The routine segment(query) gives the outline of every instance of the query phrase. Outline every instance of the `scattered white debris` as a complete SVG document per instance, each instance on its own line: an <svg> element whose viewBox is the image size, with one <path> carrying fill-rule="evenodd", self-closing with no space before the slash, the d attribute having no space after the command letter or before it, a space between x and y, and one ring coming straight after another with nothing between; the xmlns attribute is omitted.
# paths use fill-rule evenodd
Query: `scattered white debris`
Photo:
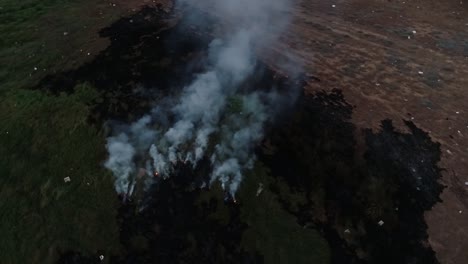
<svg viewBox="0 0 468 264"><path fill-rule="evenodd" d="M414 30L411 32L414 34L418 33Z"/></svg>
<svg viewBox="0 0 468 264"><path fill-rule="evenodd" d="M90 56L92 54L88 52L87 55Z"/></svg>
<svg viewBox="0 0 468 264"><path fill-rule="evenodd" d="M64 178L64 182L67 183L71 181L71 178L67 176L67 177Z"/></svg>
<svg viewBox="0 0 468 264"><path fill-rule="evenodd" d="M468 186L468 181L467 182L466 180L465 185Z"/></svg>
<svg viewBox="0 0 468 264"><path fill-rule="evenodd" d="M63 32L63 35L66 36L70 33L67 32Z"/></svg>
<svg viewBox="0 0 468 264"><path fill-rule="evenodd" d="M447 149L446 152L451 155L452 155L452 152L451 151Z"/></svg>
<svg viewBox="0 0 468 264"><path fill-rule="evenodd" d="M457 111L454 113L458 114L461 112Z"/></svg>
<svg viewBox="0 0 468 264"><path fill-rule="evenodd" d="M99 256L100 261L103 261L104 260L104 256L102 255Z"/></svg>
<svg viewBox="0 0 468 264"><path fill-rule="evenodd" d="M407 36L408 39L411 39L411 36Z"/></svg>
<svg viewBox="0 0 468 264"><path fill-rule="evenodd" d="M261 193L263 190L263 184L261 183L259 183L259 186L257 190L256 194L257 198Z"/></svg>
<svg viewBox="0 0 468 264"><path fill-rule="evenodd" d="M33 68L35 72L36 71L39 69L36 67Z"/></svg>
<svg viewBox="0 0 468 264"><path fill-rule="evenodd" d="M425 72L419 71L418 70L418 74L423 75L424 73Z"/></svg>
<svg viewBox="0 0 468 264"><path fill-rule="evenodd" d="M384 221L382 220L381 219L378 223L379 226L383 226L384 225Z"/></svg>
<svg viewBox="0 0 468 264"><path fill-rule="evenodd" d="M132 23L133 23L133 19L130 19L129 22Z"/></svg>
<svg viewBox="0 0 468 264"><path fill-rule="evenodd" d="M337 5L332 5L333 8L337 7L335 6Z"/></svg>
<svg viewBox="0 0 468 264"><path fill-rule="evenodd" d="M459 210L459 214L462 214L462 210Z"/></svg>
<svg viewBox="0 0 468 264"><path fill-rule="evenodd" d="M345 228L344 233L348 233L347 234L351 232L349 229L346 229Z"/></svg>

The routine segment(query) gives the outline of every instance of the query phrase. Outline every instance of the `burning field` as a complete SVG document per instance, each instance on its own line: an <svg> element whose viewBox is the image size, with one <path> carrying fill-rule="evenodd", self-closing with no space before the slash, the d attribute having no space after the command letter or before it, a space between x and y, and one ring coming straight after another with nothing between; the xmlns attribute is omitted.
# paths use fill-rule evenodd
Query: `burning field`
<svg viewBox="0 0 468 264"><path fill-rule="evenodd" d="M16 139L1 139L0 155L12 153L0 168L10 177L21 174L31 175L22 188L18 182L4 180L5 199L17 191L25 211L15 211L6 204L3 208L10 220L31 225L23 231L3 225L7 238L2 246L6 249L20 248L23 256L5 255L6 263L225 263L459 263L441 261L429 235L425 214L440 202L445 187L440 183L444 170L440 165L443 147L408 115L402 121L378 117L378 129L362 128L355 119L364 117L362 106L350 104L347 95L356 103L353 92L330 85L336 77L328 74L328 68L317 62L317 72L298 47L277 49L301 26L297 9L306 5L301 1L269 0L209 1L181 0L176 2L160 1L156 4L127 3L121 7L132 10L99 31L100 38L108 40L108 44L86 53L87 59L77 66L46 73L18 94L10 92L10 97L0 108L0 117L8 124L0 133L18 135ZM327 56L335 46L316 42L318 56ZM348 67L342 81L361 73ZM37 205L26 198L29 191L40 201ZM328 31L324 25L313 24L319 34ZM56 135L57 142L48 143L46 132ZM47 113L46 118L34 109L35 105ZM44 165L41 161L46 155L51 161ZM19 106L21 114L9 115ZM31 171L19 165L29 163ZM30 137L32 143L19 140ZM34 251L35 244L45 245Z"/></svg>

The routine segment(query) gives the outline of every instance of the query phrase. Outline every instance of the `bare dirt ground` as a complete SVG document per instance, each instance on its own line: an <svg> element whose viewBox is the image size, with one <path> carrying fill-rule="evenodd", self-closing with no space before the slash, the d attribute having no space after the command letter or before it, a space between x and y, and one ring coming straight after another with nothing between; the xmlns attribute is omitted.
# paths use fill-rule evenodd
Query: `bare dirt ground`
<svg viewBox="0 0 468 264"><path fill-rule="evenodd" d="M294 10L293 28L284 37L276 51L291 50L301 59L307 73L315 77L306 88L309 93L321 90L341 89L347 101L354 106L353 121L359 129L372 128L377 130L381 120L392 119L399 129L404 130L403 120L410 120L422 129L430 133L433 140L440 143L443 156L439 166L444 169L442 183L446 187L441 196L442 201L424 215L428 225L429 241L441 263L465 263L468 258L468 148L468 111L465 106L468 100L468 4L461 1L406 1L360 0L337 0L333 1L303 0Z"/></svg>

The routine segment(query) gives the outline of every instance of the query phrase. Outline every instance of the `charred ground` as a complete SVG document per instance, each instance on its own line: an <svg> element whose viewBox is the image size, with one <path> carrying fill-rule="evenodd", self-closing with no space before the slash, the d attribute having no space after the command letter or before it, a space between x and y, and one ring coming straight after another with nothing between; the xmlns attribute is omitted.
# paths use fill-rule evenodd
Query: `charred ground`
<svg viewBox="0 0 468 264"><path fill-rule="evenodd" d="M198 175L183 170L180 174L158 184L148 194L149 198L142 203L132 202L122 204L119 212L120 242L125 250L119 255L106 258L112 263L267 263L275 253L262 248L260 235L271 236L269 243L282 249L292 246L277 238L292 232L297 240L308 242L307 246L326 252L320 237L300 237L319 230L330 246L331 263L437 263L433 251L427 244L426 225L422 214L436 203L442 188L438 183L440 171L436 164L440 158L439 145L431 141L427 134L410 122L406 122L411 133L396 132L390 120L383 121L381 131L367 131L360 133L350 121L353 109L344 99L339 90L330 93L318 92L301 96L295 108L290 110L278 123L270 127L262 147L257 150L260 158L256 169L244 183L242 190L256 189L258 182L264 183L267 190L258 198L241 190L238 204L224 201L224 193L215 185L211 191L194 188L191 183ZM181 87L202 69L197 59L201 58L211 38L211 30L179 22L174 15L147 8L134 16L122 19L100 33L111 40L111 45L91 62L75 70L46 77L36 88L53 94L74 93L74 86L87 82L97 89L99 95L93 104L90 121L99 126L108 119L133 120L149 109L157 98L173 92L169 87ZM282 78L276 78L274 73L261 63L258 70L260 78L253 76L248 83L267 89L274 84L288 88L292 83ZM59 263L98 263L97 255L107 253L97 249L94 256L83 256L79 248L62 254ZM247 206L267 197L273 201L276 215L262 215L251 218L256 208ZM246 242L245 233L259 227L258 224L274 222L275 217L280 223L265 233L249 236ZM295 255L295 249L289 249L282 261ZM321 254L319 260L326 263L329 257ZM151 91L140 87L155 87ZM385 221L382 226L377 225L380 220ZM291 225L291 230L282 228ZM310 251L318 257L318 252Z"/></svg>

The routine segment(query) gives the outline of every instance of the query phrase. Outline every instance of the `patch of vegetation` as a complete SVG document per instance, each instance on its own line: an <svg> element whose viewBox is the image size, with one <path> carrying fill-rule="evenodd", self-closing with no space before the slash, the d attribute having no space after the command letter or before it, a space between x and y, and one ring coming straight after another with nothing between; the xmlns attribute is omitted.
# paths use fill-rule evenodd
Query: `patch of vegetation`
<svg viewBox="0 0 468 264"><path fill-rule="evenodd" d="M0 211L0 232L2 236L0 243L0 257L3 263L52 263L58 251L79 248L85 252L108 251L116 251L118 240L118 233L116 219L117 198L113 189L112 176L100 166L99 161L105 158L104 137L86 123L89 112L88 103L95 98L94 89L85 85L78 88L74 95L53 97L45 95L37 91L18 90L1 99L0 106L0 119L2 123L0 130ZM65 182L64 177L70 177L71 182Z"/></svg>
<svg viewBox="0 0 468 264"><path fill-rule="evenodd" d="M264 258L264 263L329 263L330 254L328 244L320 235L316 230L301 226L296 221L296 217L284 210L276 194L269 189L275 180L269 173L268 169L258 162L252 172L245 177L240 193L241 211L241 218L248 224L248 228L244 233L242 243L243 248L248 251L258 251L262 253ZM262 191L258 193L260 187Z"/></svg>
<svg viewBox="0 0 468 264"><path fill-rule="evenodd" d="M105 157L104 136L87 122L91 106L98 95L93 87L79 84L74 95L50 96L39 91L23 90L32 87L45 76L80 65L89 60L106 45L105 40L98 38L98 31L122 15L122 9L110 8L106 1L32 0L21 1L3 0L0 4L0 108L0 157L0 232L2 236L0 243L0 257L2 263L53 263L59 252L78 248L86 253L94 253L98 250L114 253L118 246L118 230L116 220L117 202L110 174L99 165ZM64 182L64 177L70 177L71 182Z"/></svg>

